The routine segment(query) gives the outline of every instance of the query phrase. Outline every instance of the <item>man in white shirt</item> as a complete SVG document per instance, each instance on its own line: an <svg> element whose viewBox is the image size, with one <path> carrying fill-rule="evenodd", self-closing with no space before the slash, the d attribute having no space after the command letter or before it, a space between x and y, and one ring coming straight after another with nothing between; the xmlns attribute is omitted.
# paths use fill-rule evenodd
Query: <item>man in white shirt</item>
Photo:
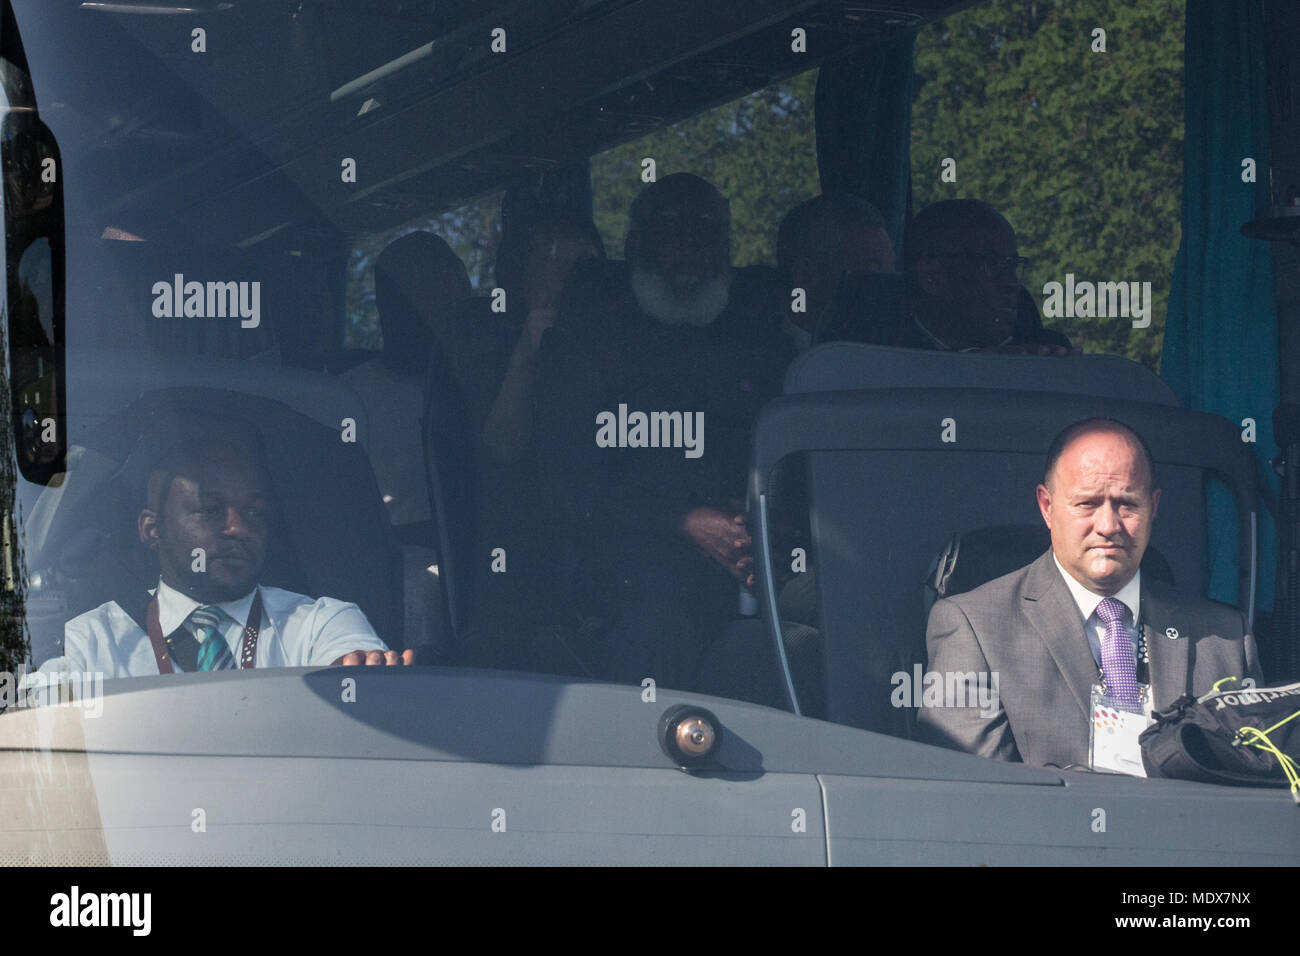
<svg viewBox="0 0 1300 956"><path fill-rule="evenodd" d="M1053 442L1036 499L1051 534L1052 548L1030 565L966 593L939 600L931 610L926 637L930 671L998 689L1000 698L992 712L969 706L923 707L917 718L923 733L933 742L985 756L1060 767L1088 765L1091 688L1099 684L1119 709L1140 712L1145 685L1154 710L1163 709L1184 694L1203 695L1222 677L1261 679L1255 644L1238 609L1173 590L1157 581L1143 579L1139 570L1160 500L1151 457L1142 439L1131 429L1110 419L1096 418L1069 425Z"/></svg>
<svg viewBox="0 0 1300 956"><path fill-rule="evenodd" d="M158 556L160 579L157 588L131 609L110 601L66 623L63 655L43 663L41 671L99 672L108 677L140 676L178 671L215 670L249 667L412 663L413 651L391 651L375 633L357 605L325 597L317 599L257 583L265 558L269 527L267 484L249 449L234 438L191 439L163 456L148 478L147 504L138 517L139 538Z"/></svg>

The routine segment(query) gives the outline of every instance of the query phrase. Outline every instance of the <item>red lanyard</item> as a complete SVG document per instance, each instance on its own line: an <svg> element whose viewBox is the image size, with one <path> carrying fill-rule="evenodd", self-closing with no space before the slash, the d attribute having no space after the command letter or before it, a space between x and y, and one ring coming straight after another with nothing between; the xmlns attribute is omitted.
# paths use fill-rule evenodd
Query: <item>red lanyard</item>
<svg viewBox="0 0 1300 956"><path fill-rule="evenodd" d="M161 631L158 606L158 599L156 594L149 603L147 611L147 632L152 644L160 674L175 673L167 649L167 642ZM262 611L259 590L255 594L250 608L241 643L240 669L253 669Z"/></svg>

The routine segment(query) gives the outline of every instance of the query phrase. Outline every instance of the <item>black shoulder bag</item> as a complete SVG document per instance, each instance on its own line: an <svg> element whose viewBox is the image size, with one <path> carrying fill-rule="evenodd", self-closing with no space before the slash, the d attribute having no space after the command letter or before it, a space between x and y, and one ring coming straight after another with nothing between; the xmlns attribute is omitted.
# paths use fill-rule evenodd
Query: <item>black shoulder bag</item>
<svg viewBox="0 0 1300 956"><path fill-rule="evenodd" d="M1148 776L1190 780L1241 786L1289 786L1293 801L1300 804L1300 682L1273 687L1242 687L1235 677L1218 681L1212 691L1199 698L1184 694L1169 707L1152 715L1155 722L1139 736L1143 762ZM1239 685L1223 691L1220 686L1231 681Z"/></svg>

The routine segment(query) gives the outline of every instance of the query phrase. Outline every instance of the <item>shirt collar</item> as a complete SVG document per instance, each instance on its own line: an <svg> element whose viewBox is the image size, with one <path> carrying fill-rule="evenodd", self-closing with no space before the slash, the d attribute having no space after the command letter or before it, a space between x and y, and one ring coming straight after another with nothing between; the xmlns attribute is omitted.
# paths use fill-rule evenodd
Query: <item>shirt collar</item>
<svg viewBox="0 0 1300 956"><path fill-rule="evenodd" d="M163 635L170 635L186 621L194 610L202 605L190 597L171 587L160 579L156 593L159 605L159 624ZM243 627L246 625L253 598L257 591L255 588L246 595L235 600L214 605Z"/></svg>
<svg viewBox="0 0 1300 956"><path fill-rule="evenodd" d="M1105 596L1092 592L1066 571L1053 553L1053 559L1085 622L1092 617L1098 606ZM1125 586L1112 596L1127 606L1135 623L1139 620L1140 582L1140 568Z"/></svg>

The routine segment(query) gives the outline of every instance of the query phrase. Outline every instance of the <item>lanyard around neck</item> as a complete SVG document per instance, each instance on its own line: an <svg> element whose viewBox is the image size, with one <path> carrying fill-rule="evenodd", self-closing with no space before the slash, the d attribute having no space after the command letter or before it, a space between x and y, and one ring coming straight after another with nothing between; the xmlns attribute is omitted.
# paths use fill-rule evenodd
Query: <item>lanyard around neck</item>
<svg viewBox="0 0 1300 956"><path fill-rule="evenodd" d="M160 624L158 599L156 594L149 603L146 616L147 632L153 648L160 674L174 673L171 658L167 650L167 640L162 633ZM241 642L240 669L253 669L261 619L262 609L259 590L255 593L248 615Z"/></svg>

